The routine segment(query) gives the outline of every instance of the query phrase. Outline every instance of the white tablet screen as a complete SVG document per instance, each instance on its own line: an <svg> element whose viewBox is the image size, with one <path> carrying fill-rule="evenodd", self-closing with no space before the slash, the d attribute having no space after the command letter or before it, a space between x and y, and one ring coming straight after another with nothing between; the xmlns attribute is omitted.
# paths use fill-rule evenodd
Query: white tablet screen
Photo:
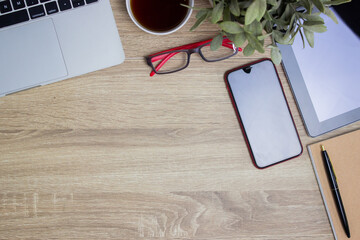
<svg viewBox="0 0 360 240"><path fill-rule="evenodd" d="M312 48L307 45L304 50L300 36L297 36L293 45L293 50L311 99L319 121L321 122L360 107L360 38L341 20L340 16L335 13L339 22L338 24L334 23L331 19L323 15L328 30L324 33L315 33L315 47Z"/></svg>

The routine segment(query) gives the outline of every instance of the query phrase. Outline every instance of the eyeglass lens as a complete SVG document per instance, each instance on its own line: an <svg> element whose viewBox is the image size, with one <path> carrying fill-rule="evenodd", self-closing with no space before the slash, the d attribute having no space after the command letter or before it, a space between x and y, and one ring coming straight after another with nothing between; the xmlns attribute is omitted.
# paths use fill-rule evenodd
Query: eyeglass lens
<svg viewBox="0 0 360 240"><path fill-rule="evenodd" d="M222 46L218 49L214 51L212 49L211 51L210 45L205 45L207 46L203 46L200 50L205 60L210 61L219 61L229 57L233 55L236 51L235 49Z"/></svg>
<svg viewBox="0 0 360 240"><path fill-rule="evenodd" d="M167 60L165 64L159 69L156 71L159 73L164 73L176 71L182 69L187 66L188 60L188 53L186 52L177 52L177 53ZM156 61L152 63L154 67L155 67L162 62L162 59L158 60L160 61Z"/></svg>

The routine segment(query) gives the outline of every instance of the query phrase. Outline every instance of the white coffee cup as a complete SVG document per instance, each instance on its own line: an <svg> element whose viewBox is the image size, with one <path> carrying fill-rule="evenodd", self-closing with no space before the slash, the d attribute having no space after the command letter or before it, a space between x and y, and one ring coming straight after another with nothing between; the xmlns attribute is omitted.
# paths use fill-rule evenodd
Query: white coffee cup
<svg viewBox="0 0 360 240"><path fill-rule="evenodd" d="M180 24L179 24L175 27L166 31L154 31L147 28L140 24L138 20L135 17L131 8L131 3L130 5L131 0L126 0L126 7L129 15L132 20L139 28L148 33L156 35L166 35L174 32L178 30L185 25L188 20L190 17L192 12L192 8L188 8L187 12L184 18L181 22ZM192 7L194 6L194 0L189 0L189 6ZM147 0L150 1L152 0Z"/></svg>

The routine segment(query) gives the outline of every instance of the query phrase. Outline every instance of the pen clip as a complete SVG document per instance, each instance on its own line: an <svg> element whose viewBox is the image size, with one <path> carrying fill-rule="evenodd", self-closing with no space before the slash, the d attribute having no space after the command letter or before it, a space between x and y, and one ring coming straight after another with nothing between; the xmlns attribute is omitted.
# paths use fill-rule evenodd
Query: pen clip
<svg viewBox="0 0 360 240"><path fill-rule="evenodd" d="M321 148L324 154L326 154L326 156L329 161L332 173L333 173L335 178L336 184L337 186L337 177L333 167L333 165L329 155L326 150L324 146L322 145L321 144Z"/></svg>

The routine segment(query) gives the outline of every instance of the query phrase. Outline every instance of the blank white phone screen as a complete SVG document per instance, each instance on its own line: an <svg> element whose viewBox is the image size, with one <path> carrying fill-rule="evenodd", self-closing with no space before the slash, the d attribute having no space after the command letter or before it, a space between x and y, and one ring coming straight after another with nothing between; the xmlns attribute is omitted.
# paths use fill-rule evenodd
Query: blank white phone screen
<svg viewBox="0 0 360 240"><path fill-rule="evenodd" d="M250 66L252 70L248 73L241 69L229 73L227 77L230 89L248 141L255 162L258 167L262 168L299 155L302 151L302 147L288 107L279 81L273 63L269 60L265 60Z"/></svg>

